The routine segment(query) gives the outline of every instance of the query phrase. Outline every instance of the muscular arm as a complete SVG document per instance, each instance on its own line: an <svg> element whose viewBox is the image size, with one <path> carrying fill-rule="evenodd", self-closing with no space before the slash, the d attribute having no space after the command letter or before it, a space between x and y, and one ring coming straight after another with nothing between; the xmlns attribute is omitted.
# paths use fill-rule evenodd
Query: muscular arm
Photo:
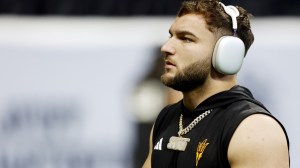
<svg viewBox="0 0 300 168"><path fill-rule="evenodd" d="M228 149L228 158L231 168L271 168L289 168L289 156L288 152L287 141L284 132L278 123L274 119L269 116L261 114L256 114L246 118L238 127L233 136L230 142Z"/></svg>
<svg viewBox="0 0 300 168"><path fill-rule="evenodd" d="M149 140L149 152L147 157L142 168L151 168L151 160L152 150L153 146L152 141L153 127L152 127Z"/></svg>

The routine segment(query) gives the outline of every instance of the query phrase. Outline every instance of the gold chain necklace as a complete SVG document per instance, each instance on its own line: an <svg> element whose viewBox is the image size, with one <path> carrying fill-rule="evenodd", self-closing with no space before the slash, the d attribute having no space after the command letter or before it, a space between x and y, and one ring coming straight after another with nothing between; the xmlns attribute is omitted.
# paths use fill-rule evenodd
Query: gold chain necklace
<svg viewBox="0 0 300 168"><path fill-rule="evenodd" d="M187 145L188 142L190 142L190 138L185 138L181 136L184 135L191 131L201 120L209 114L213 110L207 110L201 114L190 123L187 127L183 129L182 119L183 117L182 113L180 116L179 125L178 137L174 136L171 137L168 144L167 143L167 148L169 149L181 151L185 151L185 149Z"/></svg>

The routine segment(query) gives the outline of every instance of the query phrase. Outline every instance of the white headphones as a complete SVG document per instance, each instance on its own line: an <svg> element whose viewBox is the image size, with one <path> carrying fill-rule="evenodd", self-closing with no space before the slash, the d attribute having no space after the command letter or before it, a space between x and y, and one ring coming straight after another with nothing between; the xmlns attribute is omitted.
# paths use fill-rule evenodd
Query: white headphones
<svg viewBox="0 0 300 168"><path fill-rule="evenodd" d="M222 6L227 14L232 18L232 24L234 35L232 36L224 36L219 39L216 44L214 50L212 60L212 64L215 69L216 70L221 73L227 75L232 75L237 73L240 69L242 65L245 54L245 46L242 40L236 36L237 24L237 17L239 16L239 12L237 8L233 6L225 6L223 3L219 2Z"/></svg>

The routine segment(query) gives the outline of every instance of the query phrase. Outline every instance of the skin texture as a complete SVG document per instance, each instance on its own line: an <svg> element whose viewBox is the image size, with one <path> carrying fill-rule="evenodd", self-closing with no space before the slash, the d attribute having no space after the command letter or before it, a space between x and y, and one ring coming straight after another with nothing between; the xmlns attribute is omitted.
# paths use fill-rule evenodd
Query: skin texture
<svg viewBox="0 0 300 168"><path fill-rule="evenodd" d="M222 91L228 90L236 84L236 75L224 75L217 72L212 68L211 59L214 47L217 40L217 36L207 29L206 23L202 15L189 14L176 18L170 29L170 37L165 44L161 47L161 51L165 54L165 72L162 76L162 82L168 86L172 87L172 82L179 75L187 76L187 68L196 63L200 65L196 67L200 72L205 74L198 80L202 80L200 84L184 90L180 90L183 95L183 102L186 108L190 110L194 109L198 105L210 96ZM232 168L281 168L289 168L289 157L286 139L283 131L278 123L272 118L268 116L260 114L255 114L247 118L239 125L230 142L228 150L228 159ZM150 141L150 147L149 154L142 168L151 168L151 157L153 145L152 142L152 132L151 130Z"/></svg>
<svg viewBox="0 0 300 168"><path fill-rule="evenodd" d="M288 151L286 139L283 131L277 122L272 118L268 116L260 114L256 114L248 117L241 123L235 132L233 136L229 145L228 152L228 159L230 164L232 168L250 168L254 167L259 168L265 168L269 167L276 168L288 168L289 164Z"/></svg>

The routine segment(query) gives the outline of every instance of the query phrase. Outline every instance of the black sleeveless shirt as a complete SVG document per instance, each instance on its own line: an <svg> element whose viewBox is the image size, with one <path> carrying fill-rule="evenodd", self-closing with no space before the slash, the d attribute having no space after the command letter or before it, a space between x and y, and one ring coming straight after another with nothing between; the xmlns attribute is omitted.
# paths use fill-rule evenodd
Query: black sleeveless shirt
<svg viewBox="0 0 300 168"><path fill-rule="evenodd" d="M235 86L230 90L219 93L208 98L192 111L188 111L184 106L182 101L164 108L160 113L155 122L153 132L153 137L152 141L153 145L151 162L152 168L193 168L197 167L202 168L230 168L230 167L227 157L228 146L234 132L240 123L247 117L253 114L264 114L272 117L280 124L286 135L287 141L288 139L285 129L267 110L262 104L254 99L250 91L244 87L240 86ZM192 121L206 110L213 110L205 117L188 133L182 136L190 139L184 152L167 149L167 147L170 137L174 136L178 136L179 122L180 115L183 114L183 128L189 125Z"/></svg>

